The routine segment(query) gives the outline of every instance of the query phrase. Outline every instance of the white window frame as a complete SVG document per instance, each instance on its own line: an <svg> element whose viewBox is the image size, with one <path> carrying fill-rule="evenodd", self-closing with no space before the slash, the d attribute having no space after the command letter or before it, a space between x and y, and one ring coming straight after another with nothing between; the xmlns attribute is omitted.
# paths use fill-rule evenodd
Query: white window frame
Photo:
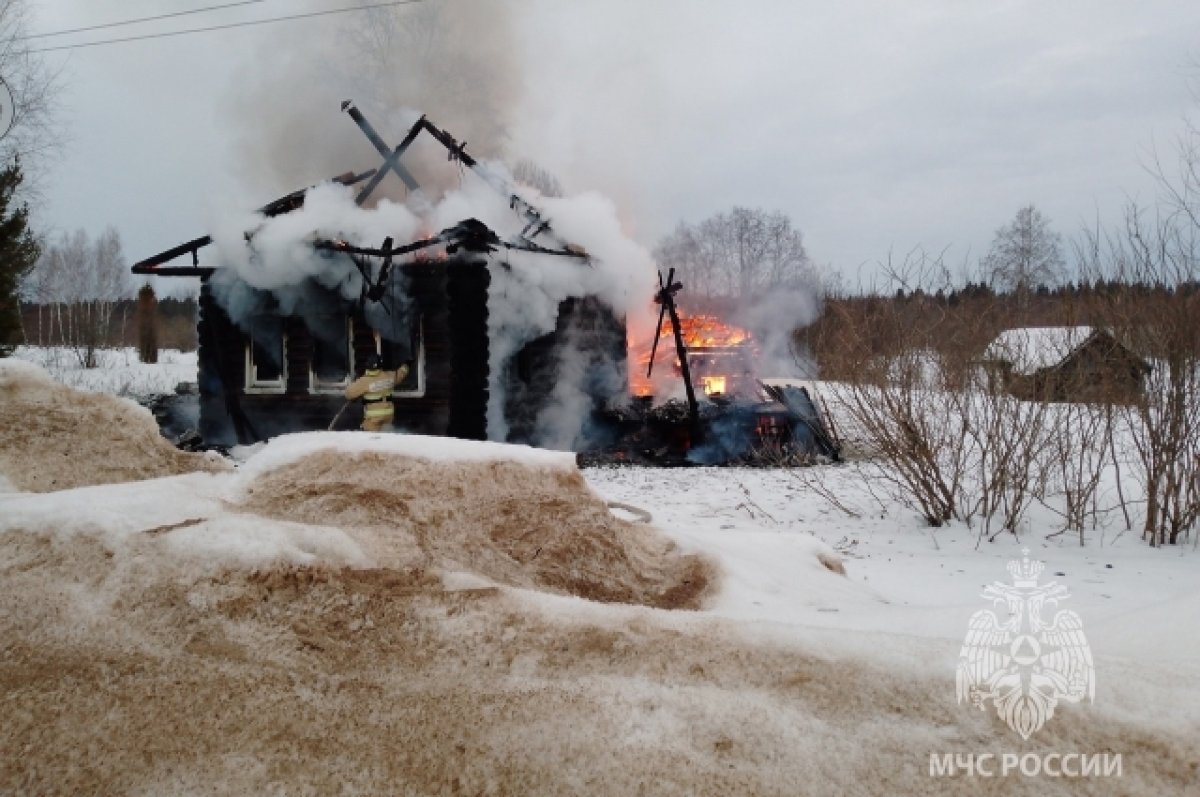
<svg viewBox="0 0 1200 797"><path fill-rule="evenodd" d="M280 337L280 373L278 379L259 379L253 355L254 344L253 335L248 332L245 347L245 378L244 393L249 394L285 394L288 380L287 365L287 335L284 331Z"/></svg>
<svg viewBox="0 0 1200 797"><path fill-rule="evenodd" d="M418 350L413 362L417 370L417 385L415 389L405 391L395 390L392 395L395 398L420 398L426 395L426 362L425 347L422 318L419 324L419 341ZM380 332L374 332L375 349L376 353L382 352Z"/></svg>
<svg viewBox="0 0 1200 797"><path fill-rule="evenodd" d="M354 354L354 333L353 318L347 316L346 320L347 330L347 374L339 381L327 381L320 379L313 366L313 357L309 358L309 382L308 393L313 394L341 394L344 390L353 380L353 376L356 371L356 366Z"/></svg>

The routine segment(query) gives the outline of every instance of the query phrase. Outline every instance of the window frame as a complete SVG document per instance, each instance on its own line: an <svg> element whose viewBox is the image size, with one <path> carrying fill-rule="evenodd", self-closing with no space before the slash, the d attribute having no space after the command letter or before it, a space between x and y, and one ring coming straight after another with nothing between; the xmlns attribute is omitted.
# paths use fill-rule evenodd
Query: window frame
<svg viewBox="0 0 1200 797"><path fill-rule="evenodd" d="M309 357L308 366L309 377L308 384L308 393L315 395L321 395L342 394L346 388L353 382L356 371L356 366L354 346L354 320L352 316L348 316L344 319L346 323L347 369L345 376L339 381L330 381L322 380L315 370L315 348L318 344L317 339L313 336L313 355Z"/></svg>
<svg viewBox="0 0 1200 797"><path fill-rule="evenodd" d="M279 346L280 359L279 376L274 379L259 379L258 374L258 368L254 359L255 338L252 332L247 332L244 353L244 393L249 394L282 394L286 392L288 381L288 363L287 359L288 343L287 333L282 328L282 319Z"/></svg>
<svg viewBox="0 0 1200 797"><path fill-rule="evenodd" d="M410 390L394 390L392 394L393 398L423 398L426 394L426 356L423 323L423 317L421 317L417 325L418 333L418 345L416 355L413 362L417 370L417 384L415 388ZM379 332L375 330L374 335L375 352L379 354L382 350L382 338Z"/></svg>

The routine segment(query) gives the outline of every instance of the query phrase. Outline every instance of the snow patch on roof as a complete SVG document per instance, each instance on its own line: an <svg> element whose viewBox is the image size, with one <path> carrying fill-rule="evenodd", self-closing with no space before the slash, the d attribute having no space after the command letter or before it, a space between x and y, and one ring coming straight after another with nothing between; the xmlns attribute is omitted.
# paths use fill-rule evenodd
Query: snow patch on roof
<svg viewBox="0 0 1200 797"><path fill-rule="evenodd" d="M1082 345L1097 330L1090 326L1028 327L1004 330L984 351L984 360L1007 362L1011 364L1014 373L1027 375L1039 370L1055 366Z"/></svg>

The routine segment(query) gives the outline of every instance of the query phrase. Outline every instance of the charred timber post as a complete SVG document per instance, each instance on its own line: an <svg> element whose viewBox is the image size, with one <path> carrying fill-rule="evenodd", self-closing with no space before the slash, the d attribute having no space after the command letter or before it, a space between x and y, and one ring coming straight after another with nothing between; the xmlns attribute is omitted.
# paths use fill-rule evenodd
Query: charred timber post
<svg viewBox="0 0 1200 797"><path fill-rule="evenodd" d="M691 378L687 355L687 350L682 335L680 322L673 300L668 306L668 310L672 323L674 335L688 402L691 421L692 442L693 446L700 442L701 434L701 429L698 404Z"/></svg>
<svg viewBox="0 0 1200 797"><path fill-rule="evenodd" d="M700 442L702 431L699 415L699 408L691 378L686 345L683 339L681 325L673 296L683 287L682 283L674 282L674 270L672 267L663 286L661 271L659 275L661 287L654 301L661 303L668 313L670 318L689 408L691 435L691 442L693 446ZM651 358L651 368L653 363L653 352L656 348L658 335L661 330L661 312L660 314L660 326L656 333L655 345Z"/></svg>
<svg viewBox="0 0 1200 797"><path fill-rule="evenodd" d="M667 304L664 302L659 302L661 306L659 315L655 329L655 335L649 360L647 370L647 380L651 376L661 332L662 324L667 311ZM673 280L675 270L673 266L669 271L666 283L670 284ZM661 272L659 273L660 290L665 288Z"/></svg>

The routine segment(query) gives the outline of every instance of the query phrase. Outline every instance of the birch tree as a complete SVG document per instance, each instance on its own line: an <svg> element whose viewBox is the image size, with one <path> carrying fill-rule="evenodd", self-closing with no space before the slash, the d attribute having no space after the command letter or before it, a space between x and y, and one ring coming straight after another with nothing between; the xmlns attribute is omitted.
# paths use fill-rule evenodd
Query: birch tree
<svg viewBox="0 0 1200 797"><path fill-rule="evenodd" d="M999 229L982 264L985 273L996 287L1026 294L1039 285L1053 285L1061 280L1065 263L1061 251L1061 236L1050 228L1048 219L1031 203L1019 209L1011 223Z"/></svg>

